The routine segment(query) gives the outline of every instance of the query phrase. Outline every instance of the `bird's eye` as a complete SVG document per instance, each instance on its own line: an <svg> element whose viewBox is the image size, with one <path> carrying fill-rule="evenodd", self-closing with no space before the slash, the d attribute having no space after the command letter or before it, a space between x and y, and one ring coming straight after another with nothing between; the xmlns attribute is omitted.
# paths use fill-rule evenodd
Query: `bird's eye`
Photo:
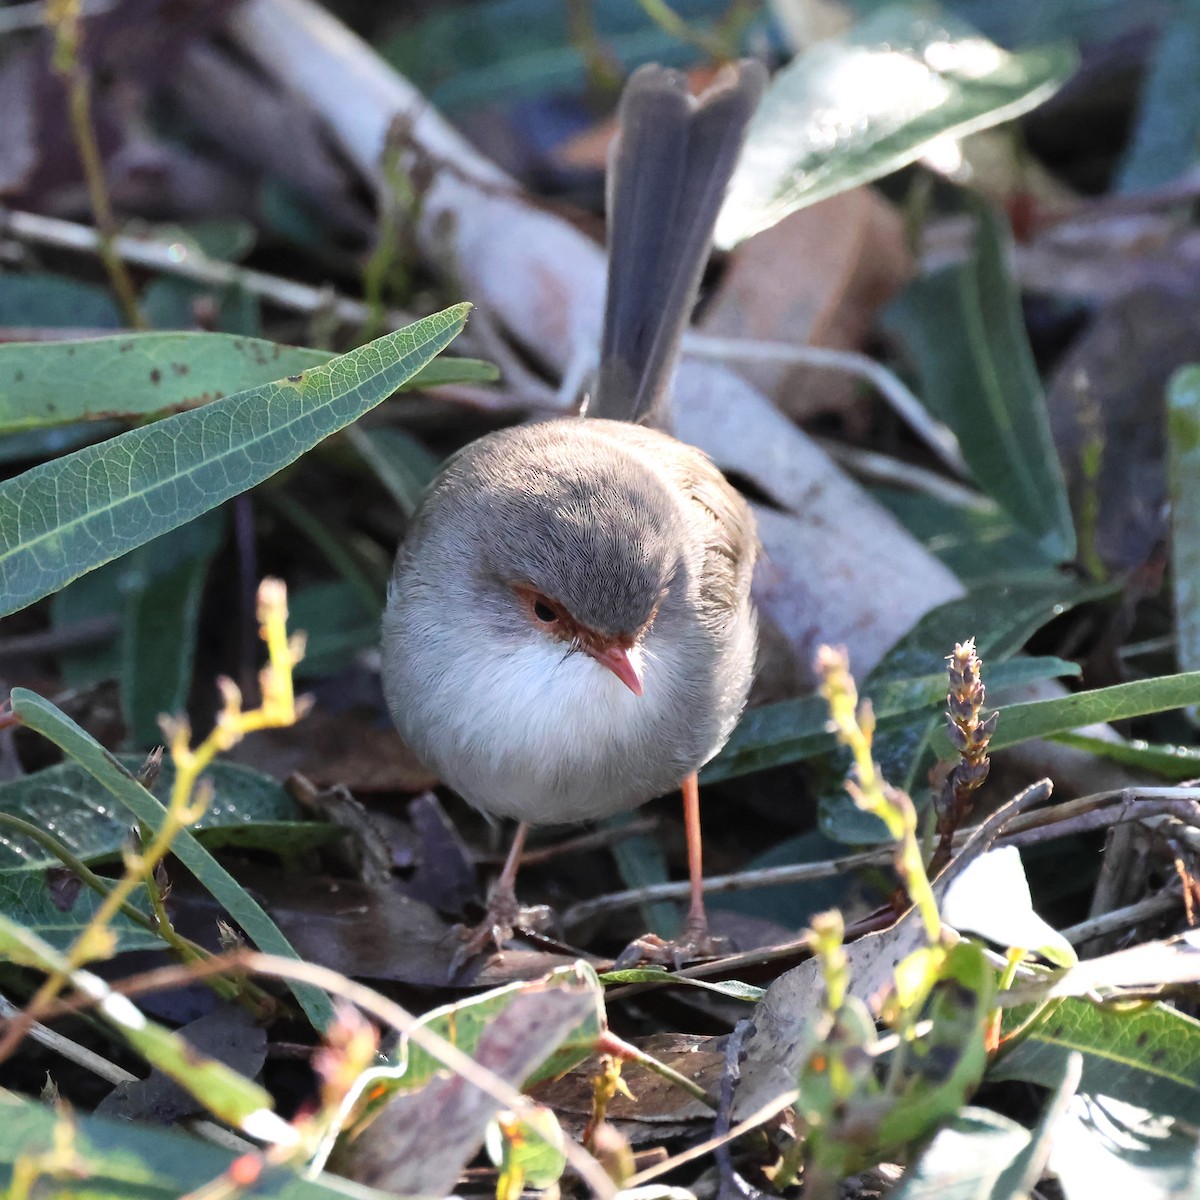
<svg viewBox="0 0 1200 1200"><path fill-rule="evenodd" d="M541 597L533 599L533 613L538 620L544 623L553 623L559 618L555 610Z"/></svg>

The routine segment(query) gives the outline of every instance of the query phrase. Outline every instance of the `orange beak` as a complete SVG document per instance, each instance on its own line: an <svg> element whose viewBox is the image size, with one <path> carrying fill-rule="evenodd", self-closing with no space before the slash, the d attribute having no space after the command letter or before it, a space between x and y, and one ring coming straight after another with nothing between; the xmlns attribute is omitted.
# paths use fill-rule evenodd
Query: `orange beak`
<svg viewBox="0 0 1200 1200"><path fill-rule="evenodd" d="M642 679L628 655L628 651L619 645L613 644L602 648L584 647L585 651L601 665L610 671L637 696L641 696L643 692Z"/></svg>

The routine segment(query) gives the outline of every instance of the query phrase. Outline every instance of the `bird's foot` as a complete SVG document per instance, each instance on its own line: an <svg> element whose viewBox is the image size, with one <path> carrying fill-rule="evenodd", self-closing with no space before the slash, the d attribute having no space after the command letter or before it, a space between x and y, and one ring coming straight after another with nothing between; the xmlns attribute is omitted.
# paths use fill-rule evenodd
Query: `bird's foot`
<svg viewBox="0 0 1200 1200"><path fill-rule="evenodd" d="M522 907L511 889L496 888L489 897L486 912L482 921L475 926L457 925L450 931L460 942L452 958L450 974L452 978L468 960L488 950L500 950L511 938L516 927L538 932L549 925L553 915L551 909L544 905Z"/></svg>
<svg viewBox="0 0 1200 1200"><path fill-rule="evenodd" d="M676 939L665 940L653 934L647 934L630 943L615 961L613 970L623 970L639 965L656 965L678 969L688 963L718 957L733 949L729 939L712 935L706 921L691 921Z"/></svg>

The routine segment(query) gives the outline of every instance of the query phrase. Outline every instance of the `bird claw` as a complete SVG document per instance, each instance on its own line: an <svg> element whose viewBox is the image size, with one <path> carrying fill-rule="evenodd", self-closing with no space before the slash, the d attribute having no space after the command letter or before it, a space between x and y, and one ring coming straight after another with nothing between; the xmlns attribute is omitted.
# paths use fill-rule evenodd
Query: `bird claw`
<svg viewBox="0 0 1200 1200"><path fill-rule="evenodd" d="M450 978L454 978L462 967L472 958L488 950L502 950L517 928L540 932L549 924L553 915L552 910L544 905L521 907L514 894L496 891L490 896L484 919L475 926L455 925L450 932L460 942L451 959Z"/></svg>
<svg viewBox="0 0 1200 1200"><path fill-rule="evenodd" d="M729 952L732 947L730 939L711 935L706 923L690 923L678 938L665 940L654 934L647 934L630 943L615 961L613 970L622 970L641 965L654 965L679 969L688 963L717 957Z"/></svg>

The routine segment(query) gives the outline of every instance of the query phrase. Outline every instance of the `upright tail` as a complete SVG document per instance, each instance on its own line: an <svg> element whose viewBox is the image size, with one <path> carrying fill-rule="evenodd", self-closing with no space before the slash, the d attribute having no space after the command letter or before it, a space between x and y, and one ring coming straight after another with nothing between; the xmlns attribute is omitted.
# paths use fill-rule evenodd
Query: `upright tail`
<svg viewBox="0 0 1200 1200"><path fill-rule="evenodd" d="M766 73L760 64L747 60L723 70L701 97L689 97L682 75L652 64L639 68L627 82L620 104L620 136L610 159L607 184L608 250L608 284L598 379L588 415L636 421L652 414L668 389L710 249L713 230L749 121L765 87Z"/></svg>

